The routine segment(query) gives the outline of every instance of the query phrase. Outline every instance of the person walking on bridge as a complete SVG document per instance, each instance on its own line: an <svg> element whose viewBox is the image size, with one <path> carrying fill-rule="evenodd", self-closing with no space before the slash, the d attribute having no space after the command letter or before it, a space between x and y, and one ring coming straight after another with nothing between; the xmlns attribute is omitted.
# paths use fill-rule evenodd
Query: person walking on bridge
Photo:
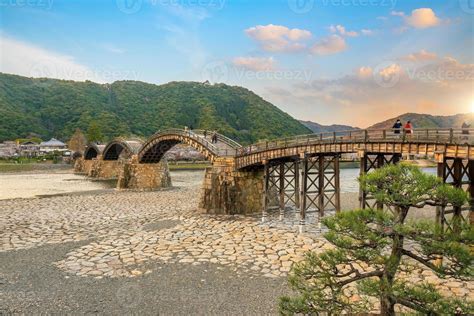
<svg viewBox="0 0 474 316"><path fill-rule="evenodd" d="M407 122L404 127L404 130L407 135L411 135L413 132L413 127L411 123L411 121L407 121Z"/></svg>
<svg viewBox="0 0 474 316"><path fill-rule="evenodd" d="M471 125L466 122L463 122L462 127L462 139L464 140L468 140L469 138L470 130L469 130L471 126Z"/></svg>
<svg viewBox="0 0 474 316"><path fill-rule="evenodd" d="M393 126L392 128L394 133L394 134L399 135L401 131L402 125L401 121L399 120L401 119L397 119L397 120Z"/></svg>
<svg viewBox="0 0 474 316"><path fill-rule="evenodd" d="M462 127L462 134L464 135L468 135L470 134L469 130L471 126L471 125L466 122L463 122Z"/></svg>

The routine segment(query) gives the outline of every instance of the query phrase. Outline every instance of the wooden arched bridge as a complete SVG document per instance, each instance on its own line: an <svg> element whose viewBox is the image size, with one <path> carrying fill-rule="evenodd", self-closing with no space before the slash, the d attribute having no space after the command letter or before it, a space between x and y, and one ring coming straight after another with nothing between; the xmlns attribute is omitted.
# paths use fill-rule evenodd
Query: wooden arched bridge
<svg viewBox="0 0 474 316"><path fill-rule="evenodd" d="M257 143L244 147L229 138L219 134L213 139L210 131L171 129L157 133L144 142L138 139L116 139L105 146L92 144L87 147L83 159L77 163L77 169L97 177L108 177L119 176L119 188L150 189L171 185L166 162L162 159L167 151L179 143L190 145L204 155L213 165L206 172L201 203L202 210L213 213L242 214L262 211L264 220L271 209L278 209L282 218L288 206L299 209L300 225L304 224L307 214L313 212L320 216L327 210L340 211L340 192L339 163L342 154L356 153L360 159L360 174L367 173L388 163L398 163L404 155L430 157L436 160L438 167L438 175L445 182L465 189L474 197L474 187L472 183L474 176L474 129L415 129L411 131L386 129L382 130L363 130L305 135ZM463 211L471 211L470 207L445 210L443 218L448 226L451 215L463 217ZM361 207L384 207L374 204L373 198L360 191Z"/></svg>

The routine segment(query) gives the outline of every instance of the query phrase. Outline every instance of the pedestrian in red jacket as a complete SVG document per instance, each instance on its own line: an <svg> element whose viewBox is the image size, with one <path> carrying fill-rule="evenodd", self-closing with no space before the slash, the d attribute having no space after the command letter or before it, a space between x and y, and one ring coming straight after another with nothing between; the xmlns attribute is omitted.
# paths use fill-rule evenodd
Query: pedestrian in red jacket
<svg viewBox="0 0 474 316"><path fill-rule="evenodd" d="M406 134L412 134L413 132L413 127L411 123L411 121L409 121L405 124L404 129Z"/></svg>

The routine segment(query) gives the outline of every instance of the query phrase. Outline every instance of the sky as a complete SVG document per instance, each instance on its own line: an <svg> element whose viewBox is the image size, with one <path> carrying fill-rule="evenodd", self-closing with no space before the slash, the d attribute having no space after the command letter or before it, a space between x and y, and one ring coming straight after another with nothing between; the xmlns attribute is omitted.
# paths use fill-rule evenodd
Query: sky
<svg viewBox="0 0 474 316"><path fill-rule="evenodd" d="M89 80L102 83L120 80L137 80L158 84L174 81L206 81L242 86L251 90L296 118L326 124L346 124L362 128L409 111L439 115L474 112L474 0L423 1L413 0L0 0L0 71L31 77L47 77L80 81Z"/></svg>

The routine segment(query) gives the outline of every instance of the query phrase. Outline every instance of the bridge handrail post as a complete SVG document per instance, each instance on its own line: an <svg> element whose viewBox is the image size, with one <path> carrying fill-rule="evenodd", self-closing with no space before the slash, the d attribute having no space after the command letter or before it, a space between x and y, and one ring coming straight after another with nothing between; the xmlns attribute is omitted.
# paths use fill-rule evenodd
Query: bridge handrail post
<svg viewBox="0 0 474 316"><path fill-rule="evenodd" d="M369 138L368 130L364 130L364 141L367 142L368 142Z"/></svg>
<svg viewBox="0 0 474 316"><path fill-rule="evenodd" d="M405 129L403 129L402 137L402 141L405 142L406 140L407 130Z"/></svg>
<svg viewBox="0 0 474 316"><path fill-rule="evenodd" d="M336 143L336 133L334 130L333 135L333 143Z"/></svg>
<svg viewBox="0 0 474 316"><path fill-rule="evenodd" d="M386 136L386 131L384 128L383 133L383 140L385 140L387 135Z"/></svg>
<svg viewBox="0 0 474 316"><path fill-rule="evenodd" d="M450 132L449 141L449 143L452 143L450 144L454 143L454 131L452 127L449 132Z"/></svg>

